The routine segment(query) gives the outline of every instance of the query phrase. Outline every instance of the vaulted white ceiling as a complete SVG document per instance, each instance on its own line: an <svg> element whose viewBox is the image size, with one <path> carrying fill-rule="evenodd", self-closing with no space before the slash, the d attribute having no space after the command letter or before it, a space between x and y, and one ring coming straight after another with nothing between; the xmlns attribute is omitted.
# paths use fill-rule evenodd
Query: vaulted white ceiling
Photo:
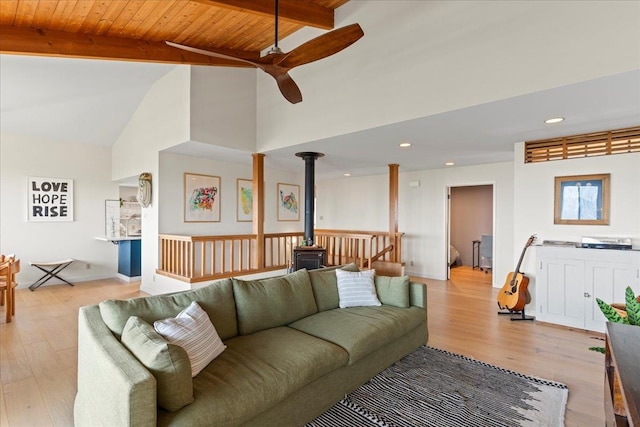
<svg viewBox="0 0 640 427"><path fill-rule="evenodd" d="M439 168L447 161L454 161L458 166L507 161L513 160L513 144L521 141L638 125L640 121L640 70L629 72L458 110L270 151L267 160L270 167L300 171L300 160L293 155L299 151L319 151L327 155L316 164L319 179L341 176L344 172L361 175L386 173L388 163L399 163L404 171ZM84 143L109 146L113 144L150 87L174 65L0 55L0 122L2 131L48 138L54 141ZM174 152L249 163L252 159L245 153L194 142L188 142L169 150ZM560 124L546 125L542 121L559 114L568 118ZM412 147L402 150L397 144L406 141L412 142Z"/></svg>
<svg viewBox="0 0 640 427"><path fill-rule="evenodd" d="M487 75L503 66L517 67L505 62L480 63L491 47L503 55L518 56L531 61L518 79L494 83L486 92L522 95L487 97L476 97L464 107L445 109L407 120L390 120L384 125L362 126L357 130L295 140L304 130L304 122L290 146L265 149L267 167L301 171L301 161L293 154L299 151L319 151L326 155L315 165L318 179L337 177L345 173L356 175L385 174L389 163L399 163L401 171L441 168L449 160L460 166L513 160L513 144L523 141L640 125L640 63L633 65L640 52L630 52L628 47L640 47L640 21L616 47L603 41L598 47L580 44L584 35L562 34L566 41L573 43L574 51L565 55L563 46L555 46L553 55L546 57L542 51L538 62L529 55L537 48L539 31L527 30L513 46L505 46L503 35L519 31L508 17L527 20L518 13L520 5L486 1L496 12L508 9L492 28L474 21L467 24L482 27L473 33L448 31L439 14L455 11L474 15L473 10L485 10L476 2L429 2L427 7L417 2L402 2L393 10L409 23L418 12L424 14L413 22L415 30L425 31L425 37L415 40L415 31L404 31L402 24L389 29L388 22L380 19L388 2L351 2L337 10L337 21L343 24L358 21L364 25L365 37L352 47L331 58L301 68L296 78L306 98L301 107L287 105L281 121L295 123L301 108L313 108L319 104L312 98L332 89L336 93L329 98L339 113L323 107L328 116L339 117L346 122L360 120L373 109L351 103L345 108L338 95L355 84L354 78L339 80L345 71L353 72L363 63L367 81L376 82L378 68L389 67L384 75L391 87L410 98L415 90L390 74L393 70L412 71L414 78L439 66L445 68L422 91L433 96L424 103L446 101L447 91L459 96L462 88L475 89L479 83L461 85L459 64L466 64L467 58L459 55L446 67L432 59L450 60L453 46L475 55L476 63L469 62L468 75L472 77L475 69L482 68ZM114 143L151 86L175 65L0 55L0 131L48 138L54 141L88 143L108 146ZM565 14L587 8L588 19L597 19L598 11L613 4L612 15L632 9L627 2L577 5L573 2L543 3L521 6L537 13L537 22L568 26L563 16L547 16L547 10L563 9ZM172 148L172 152L250 163L250 153L191 141ZM592 48L604 53L608 46L628 52L626 63L621 66L583 55ZM562 75L557 84L538 84L544 90L510 89L529 83L524 72L535 77ZM583 64L593 63L594 73L582 72L572 80L571 70L584 70ZM314 35L304 33L288 41L295 46ZM543 120L562 115L566 121L548 126ZM381 98L379 86L365 84L357 91L378 90L376 100ZM474 51L468 46L481 35L486 38ZM549 66L549 61L566 57L556 70ZM409 149L399 149L398 144L407 141L413 143ZM258 114L267 114L266 123L271 123L270 111L258 109ZM606 27L602 36L591 35L599 40L610 33ZM458 73L447 81L449 68ZM430 26L419 25L425 18L430 18ZM436 94L433 90L444 84L449 85ZM572 28L580 28L581 22L571 22ZM319 113L310 113L305 118L316 118ZM276 135L272 138L278 142L283 135ZM259 86L264 78L257 74ZM422 62L408 70L418 59ZM403 106L396 98L394 106Z"/></svg>
<svg viewBox="0 0 640 427"><path fill-rule="evenodd" d="M55 141L85 143L109 146L113 144L153 83L176 65L41 57L0 55L0 124L3 132L15 133L48 138Z"/></svg>

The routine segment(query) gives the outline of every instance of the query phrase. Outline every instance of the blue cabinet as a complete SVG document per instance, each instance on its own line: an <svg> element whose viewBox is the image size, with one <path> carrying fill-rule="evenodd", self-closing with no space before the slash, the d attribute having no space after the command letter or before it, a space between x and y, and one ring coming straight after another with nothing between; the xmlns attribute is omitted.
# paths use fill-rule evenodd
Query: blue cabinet
<svg viewBox="0 0 640 427"><path fill-rule="evenodd" d="M118 243L118 273L128 277L137 277L141 276L141 239L135 240L120 240Z"/></svg>

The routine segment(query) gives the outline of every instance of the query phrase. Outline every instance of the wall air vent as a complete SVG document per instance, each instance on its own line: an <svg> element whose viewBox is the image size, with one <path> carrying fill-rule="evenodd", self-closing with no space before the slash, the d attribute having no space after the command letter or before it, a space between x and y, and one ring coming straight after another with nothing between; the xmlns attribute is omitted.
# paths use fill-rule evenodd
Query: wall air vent
<svg viewBox="0 0 640 427"><path fill-rule="evenodd" d="M617 154L640 152L640 126L599 132L541 140L525 142L524 163L530 163L543 162L547 161Z"/></svg>

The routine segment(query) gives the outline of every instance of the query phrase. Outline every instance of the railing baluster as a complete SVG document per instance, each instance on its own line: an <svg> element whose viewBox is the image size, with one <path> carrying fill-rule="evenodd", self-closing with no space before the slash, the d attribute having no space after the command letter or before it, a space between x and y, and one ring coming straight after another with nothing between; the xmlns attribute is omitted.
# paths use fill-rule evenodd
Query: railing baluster
<svg viewBox="0 0 640 427"><path fill-rule="evenodd" d="M233 272L234 272L235 268L235 255L234 257L235 251L235 240L231 240L230 243L230 271Z"/></svg>

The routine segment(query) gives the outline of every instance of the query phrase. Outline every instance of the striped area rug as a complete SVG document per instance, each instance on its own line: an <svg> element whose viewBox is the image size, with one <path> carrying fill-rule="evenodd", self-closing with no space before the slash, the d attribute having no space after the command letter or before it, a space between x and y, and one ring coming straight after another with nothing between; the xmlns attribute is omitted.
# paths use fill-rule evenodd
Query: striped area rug
<svg viewBox="0 0 640 427"><path fill-rule="evenodd" d="M564 426L564 416L569 389L563 384L528 376L446 351L424 346L396 363L347 396L328 411L309 424L308 427L381 426L438 426L498 426L503 427L526 426L547 427Z"/></svg>

